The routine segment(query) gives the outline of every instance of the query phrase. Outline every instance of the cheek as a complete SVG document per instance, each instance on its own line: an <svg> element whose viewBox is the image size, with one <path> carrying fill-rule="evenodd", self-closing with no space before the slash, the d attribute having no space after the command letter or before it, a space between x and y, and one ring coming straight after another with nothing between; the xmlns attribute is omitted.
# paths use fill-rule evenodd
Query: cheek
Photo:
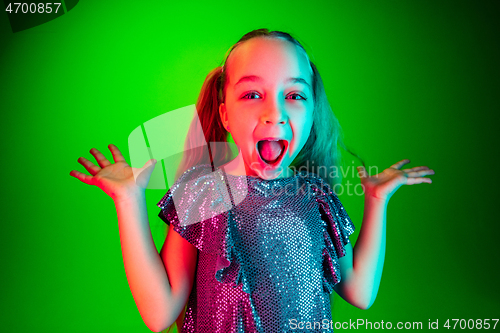
<svg viewBox="0 0 500 333"><path fill-rule="evenodd" d="M300 119L300 132L301 141L305 142L309 136L313 123L313 112L310 110L305 110L302 117Z"/></svg>
<svg viewBox="0 0 500 333"><path fill-rule="evenodd" d="M245 147L253 144L253 135L251 123L252 122L238 115L237 117L229 118L229 126L232 137L238 147Z"/></svg>
<svg viewBox="0 0 500 333"><path fill-rule="evenodd" d="M309 115L308 115L305 127L306 127L306 131L307 135L306 136L308 137L312 128L314 120L312 111Z"/></svg>
<svg viewBox="0 0 500 333"><path fill-rule="evenodd" d="M228 123L232 133L237 136L248 136L248 134L252 134L253 128L255 125L255 119L251 117L253 113L240 107L240 108L233 106L228 115Z"/></svg>

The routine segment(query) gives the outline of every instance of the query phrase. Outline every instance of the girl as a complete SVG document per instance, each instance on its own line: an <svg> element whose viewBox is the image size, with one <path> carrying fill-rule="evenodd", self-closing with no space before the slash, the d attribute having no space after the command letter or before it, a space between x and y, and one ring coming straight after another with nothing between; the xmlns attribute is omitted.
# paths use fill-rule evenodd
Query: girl
<svg viewBox="0 0 500 333"><path fill-rule="evenodd" d="M229 131L238 149L238 156L233 159L226 145L216 145L184 157L180 167L181 175L158 204L161 218L170 225L164 246L158 255L150 233L145 201L145 190L156 161L150 159L143 168L135 169L129 166L116 146L108 145L115 162L111 163L96 149L90 150L100 167L82 157L78 160L93 176L74 171L70 174L85 183L98 186L113 198L117 210L124 263L128 282L143 320L152 331L160 331L172 325L177 318L182 332L287 332L297 330L331 332L330 294L334 290L349 303L361 309L368 309L374 302L380 282L385 252L386 207L389 199L402 184L432 183L424 176L434 174L427 166L400 170L409 160L400 161L376 176L368 176L364 167L357 168L366 195L363 222L354 250L348 238L355 228L331 187L340 182L335 169L338 165L339 127L327 101L320 75L299 42L286 33L261 29L248 33L232 47L223 65L208 74L197 103L197 113L206 142L226 142ZM196 136L192 125L189 136ZM134 172L142 174L135 181ZM313 171L313 164L322 167Z"/></svg>

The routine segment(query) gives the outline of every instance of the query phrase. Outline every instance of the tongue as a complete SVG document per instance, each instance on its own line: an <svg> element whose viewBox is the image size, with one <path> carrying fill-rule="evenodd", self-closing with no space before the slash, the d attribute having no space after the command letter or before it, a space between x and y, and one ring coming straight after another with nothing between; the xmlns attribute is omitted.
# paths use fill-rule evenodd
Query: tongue
<svg viewBox="0 0 500 333"><path fill-rule="evenodd" d="M267 162L272 162L278 158L280 154L282 149L281 144L277 141L269 141L265 140L261 142L260 146L260 150L262 158Z"/></svg>

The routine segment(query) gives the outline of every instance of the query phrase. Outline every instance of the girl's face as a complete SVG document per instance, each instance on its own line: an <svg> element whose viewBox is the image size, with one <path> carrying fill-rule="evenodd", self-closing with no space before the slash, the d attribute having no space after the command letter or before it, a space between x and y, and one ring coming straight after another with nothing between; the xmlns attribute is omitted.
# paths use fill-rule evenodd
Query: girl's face
<svg viewBox="0 0 500 333"><path fill-rule="evenodd" d="M308 139L313 121L313 109L312 70L304 51L290 42L279 38L256 37L249 40L235 48L227 60L226 67L227 79L225 89L225 100L218 109L224 126L231 134L238 148L245 165L247 175L269 179L285 177L289 174L288 167L300 151ZM280 140L277 142L265 142L269 140Z"/></svg>

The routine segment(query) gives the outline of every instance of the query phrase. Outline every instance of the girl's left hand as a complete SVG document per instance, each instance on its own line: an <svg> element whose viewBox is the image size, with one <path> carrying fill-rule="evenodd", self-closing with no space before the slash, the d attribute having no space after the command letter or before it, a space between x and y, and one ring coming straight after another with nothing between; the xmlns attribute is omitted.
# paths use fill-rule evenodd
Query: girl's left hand
<svg viewBox="0 0 500 333"><path fill-rule="evenodd" d="M405 159L393 165L389 168L384 170L383 172L369 177L363 165L357 168L364 190L365 196L371 196L379 200L388 201L398 188L404 185L410 185L424 183L432 183L432 179L423 177L429 175L433 175L434 171L426 166L422 166L401 170L402 166L409 163L411 160Z"/></svg>

